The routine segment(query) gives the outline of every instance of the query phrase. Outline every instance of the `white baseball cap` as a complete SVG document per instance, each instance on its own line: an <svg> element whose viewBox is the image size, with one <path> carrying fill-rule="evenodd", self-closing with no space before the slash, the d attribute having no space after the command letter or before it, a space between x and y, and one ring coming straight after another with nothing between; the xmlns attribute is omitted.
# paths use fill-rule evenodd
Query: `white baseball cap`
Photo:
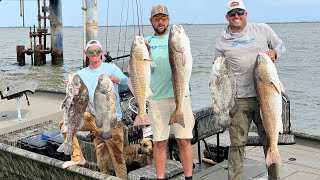
<svg viewBox="0 0 320 180"><path fill-rule="evenodd" d="M246 9L243 2L240 0L231 0L231 1L227 3L226 8L226 12L228 12L234 9L242 9L246 10Z"/></svg>
<svg viewBox="0 0 320 180"><path fill-rule="evenodd" d="M95 45L100 47L101 50L102 48L102 47L101 43L97 40L90 40L86 45L86 50L88 50L88 48Z"/></svg>

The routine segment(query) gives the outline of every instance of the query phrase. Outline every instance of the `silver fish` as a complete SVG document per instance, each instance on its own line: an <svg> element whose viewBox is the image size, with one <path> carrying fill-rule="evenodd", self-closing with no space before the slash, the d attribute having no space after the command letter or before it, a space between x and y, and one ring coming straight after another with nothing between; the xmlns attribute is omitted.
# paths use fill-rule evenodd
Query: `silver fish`
<svg viewBox="0 0 320 180"><path fill-rule="evenodd" d="M268 55L264 53L260 53L257 58L254 69L254 79L257 96L260 104L260 113L265 130L268 138L269 144L269 148L267 152L266 159L267 167L274 163L281 164L282 160L277 146L278 142L278 136L280 131L281 134L283 130L282 117L282 100L281 91L284 91L282 85L280 81L274 64Z"/></svg>
<svg viewBox="0 0 320 180"><path fill-rule="evenodd" d="M95 118L96 120L96 124L98 128L102 128L103 132L105 135L104 139L108 139L111 135L111 127L114 127L116 123L117 119L117 101L116 92L115 92L113 83L109 77L106 75L102 74L99 76L98 83L94 95L94 107L96 114Z"/></svg>
<svg viewBox="0 0 320 180"><path fill-rule="evenodd" d="M182 26L180 25L172 25L170 29L168 47L169 45L169 60L171 68L172 76L172 81L174 92L175 98L176 108L172 115L170 119L169 124L170 125L174 123L179 123L183 127L185 127L183 111L184 100L185 96L189 96L189 83L191 75L192 69L192 65L193 61L190 47L190 43L188 38Z"/></svg>
<svg viewBox="0 0 320 180"><path fill-rule="evenodd" d="M237 90L236 79L234 74L228 63L224 57L218 57L212 67L212 71L211 76L209 81L210 91L212 102L212 108L214 115L218 121L218 125L224 128L228 128L231 122L231 118L235 115L237 107L236 106Z"/></svg>
<svg viewBox="0 0 320 180"><path fill-rule="evenodd" d="M64 123L61 129L61 133L66 133L66 138L62 145L56 150L59 152L63 152L67 155L71 155L73 152L73 138L76 132L82 128L84 121L83 115L86 110L88 106L89 100L89 94L88 90L86 86L78 74L73 74L68 76L68 83L66 89L66 97L61 105L61 109L64 109Z"/></svg>
<svg viewBox="0 0 320 180"><path fill-rule="evenodd" d="M130 77L128 81L128 85L135 98L139 108L138 113L134 121L134 126L138 125L149 124L151 123L147 115L146 108L146 104L147 98L153 95L149 85L150 85L150 81L151 73L150 66L155 66L154 62L150 59L148 51L144 41L144 38L140 36L136 36L132 43L130 55L129 65L129 69Z"/></svg>

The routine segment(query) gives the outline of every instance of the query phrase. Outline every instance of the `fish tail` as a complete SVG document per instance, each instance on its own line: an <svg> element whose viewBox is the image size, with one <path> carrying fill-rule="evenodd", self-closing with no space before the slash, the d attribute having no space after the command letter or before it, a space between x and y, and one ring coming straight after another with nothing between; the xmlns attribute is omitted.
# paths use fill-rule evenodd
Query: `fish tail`
<svg viewBox="0 0 320 180"><path fill-rule="evenodd" d="M178 112L180 111L175 110L170 119L169 124L170 125L176 123L180 124L183 128L185 128L184 119L184 117L183 112Z"/></svg>
<svg viewBox="0 0 320 180"><path fill-rule="evenodd" d="M74 149L73 148L73 144L66 141L64 141L57 150L57 152L64 152L65 155L70 155L72 154Z"/></svg>
<svg viewBox="0 0 320 180"><path fill-rule="evenodd" d="M268 167L272 164L276 163L277 164L282 164L282 160L278 149L276 148L269 148L267 152L266 159L266 163Z"/></svg>
<svg viewBox="0 0 320 180"><path fill-rule="evenodd" d="M220 126L224 129L225 129L230 126L231 120L232 119L228 116L224 115L220 115L220 120L219 118L218 125Z"/></svg>
<svg viewBox="0 0 320 180"><path fill-rule="evenodd" d="M138 114L135 118L133 125L133 126L144 125L150 125L151 123L151 122L148 116L146 115L142 115Z"/></svg>

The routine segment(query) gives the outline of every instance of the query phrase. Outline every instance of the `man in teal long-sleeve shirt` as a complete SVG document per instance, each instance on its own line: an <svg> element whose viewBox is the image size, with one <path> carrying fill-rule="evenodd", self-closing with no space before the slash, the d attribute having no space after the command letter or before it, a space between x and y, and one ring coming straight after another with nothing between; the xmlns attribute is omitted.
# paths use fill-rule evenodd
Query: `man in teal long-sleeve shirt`
<svg viewBox="0 0 320 180"><path fill-rule="evenodd" d="M128 78L127 76L123 74L119 67L113 64L109 63L103 63L101 59L102 53L103 55L102 47L100 42L96 40L90 40L86 46L86 55L89 59L89 67L84 68L77 72L87 87L89 92L89 99L92 106L94 101L94 96L95 90L98 84L99 75L103 74L108 75L112 82L113 82L117 97L117 117L118 121L121 121L122 115L119 98L118 89L119 84L127 84ZM71 161L68 161L63 164L63 169L74 165L85 165L85 160L81 151L78 141L75 136L73 140L73 144L74 150L71 156ZM86 120L83 126L79 131L90 131L101 132L101 130L97 128L94 115L96 114L94 107L91 106L90 112L86 112L84 115L85 120ZM98 137L107 140L111 137L104 137L103 134L105 133L101 133ZM62 120L60 123L60 128L64 123ZM123 148L119 150L123 153ZM123 129L119 128L120 132ZM126 172L123 173L126 177Z"/></svg>

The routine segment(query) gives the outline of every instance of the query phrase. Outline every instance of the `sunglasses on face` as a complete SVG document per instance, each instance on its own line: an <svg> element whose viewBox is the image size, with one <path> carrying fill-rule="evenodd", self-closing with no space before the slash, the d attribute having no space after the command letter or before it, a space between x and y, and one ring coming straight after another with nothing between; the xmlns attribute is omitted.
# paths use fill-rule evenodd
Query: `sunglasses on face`
<svg viewBox="0 0 320 180"><path fill-rule="evenodd" d="M97 55L98 54L102 51L98 49L94 50L88 50L86 51L90 54L94 54L95 51Z"/></svg>
<svg viewBox="0 0 320 180"><path fill-rule="evenodd" d="M245 11L244 9L239 9L241 10L235 11L232 10L227 13L229 17L233 17L237 14L240 16L244 15Z"/></svg>
<svg viewBox="0 0 320 180"><path fill-rule="evenodd" d="M170 18L167 16L159 17L155 16L151 18L153 19L153 20L157 22L161 21L159 20L166 21Z"/></svg>

